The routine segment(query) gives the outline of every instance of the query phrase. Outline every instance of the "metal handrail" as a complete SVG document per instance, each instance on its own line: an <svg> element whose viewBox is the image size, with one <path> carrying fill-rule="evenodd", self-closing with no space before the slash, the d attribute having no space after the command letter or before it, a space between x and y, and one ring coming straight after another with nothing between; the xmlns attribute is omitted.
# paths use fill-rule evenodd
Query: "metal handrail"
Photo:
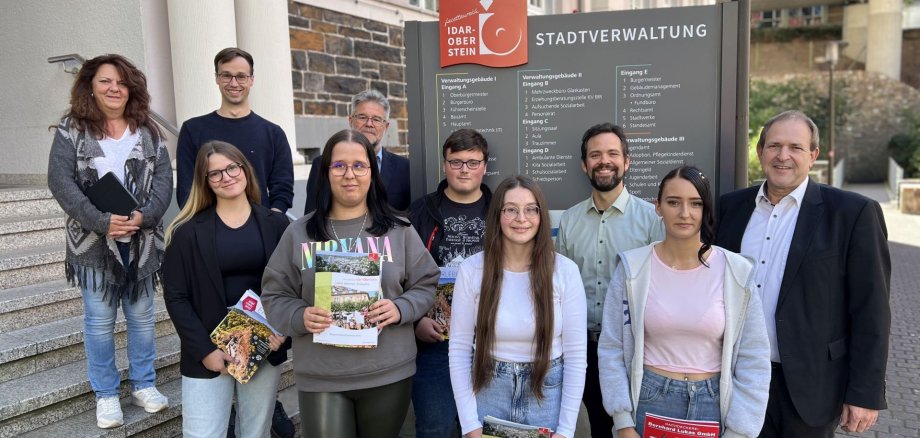
<svg viewBox="0 0 920 438"><path fill-rule="evenodd" d="M75 75L78 73L85 60L80 54L68 54L64 55L52 56L47 59L48 63L62 63L65 72ZM151 118L162 127L175 136L179 136L179 129L154 110L151 108L150 113Z"/></svg>

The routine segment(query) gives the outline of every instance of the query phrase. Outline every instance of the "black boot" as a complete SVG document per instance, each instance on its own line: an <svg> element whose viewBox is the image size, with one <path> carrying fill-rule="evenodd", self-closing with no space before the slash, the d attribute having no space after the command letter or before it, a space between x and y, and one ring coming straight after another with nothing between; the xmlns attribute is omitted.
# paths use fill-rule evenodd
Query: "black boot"
<svg viewBox="0 0 920 438"><path fill-rule="evenodd" d="M280 438L295 438L295 429L293 424L286 412L280 400L276 400L274 411L272 418L271 433L273 437Z"/></svg>

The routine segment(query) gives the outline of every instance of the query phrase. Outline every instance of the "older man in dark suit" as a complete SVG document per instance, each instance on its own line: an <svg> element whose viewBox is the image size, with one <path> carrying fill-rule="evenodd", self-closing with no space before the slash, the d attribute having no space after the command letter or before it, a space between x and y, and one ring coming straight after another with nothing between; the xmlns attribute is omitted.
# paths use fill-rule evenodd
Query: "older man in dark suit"
<svg viewBox="0 0 920 438"><path fill-rule="evenodd" d="M807 176L818 155L818 131L813 121L801 112L788 110L765 123L756 149L767 180L764 184L726 194L720 199L717 244L755 259L754 289L761 294L770 337L773 368L768 407L761 437L833 437L838 423L847 432L862 432L876 424L879 410L886 408L885 383L890 322L889 294L890 262L886 228L879 204L860 195L813 182Z"/></svg>
<svg viewBox="0 0 920 438"><path fill-rule="evenodd" d="M409 163L408 159L384 150L381 143L389 124L390 105L386 97L378 91L372 89L360 93L353 98L349 118L349 126L365 135L374 146L381 177L387 194L388 203L397 210L402 211L407 210L411 202L409 182ZM316 210L316 197L314 192L321 156L314 158L307 182L307 198L305 204L304 215Z"/></svg>

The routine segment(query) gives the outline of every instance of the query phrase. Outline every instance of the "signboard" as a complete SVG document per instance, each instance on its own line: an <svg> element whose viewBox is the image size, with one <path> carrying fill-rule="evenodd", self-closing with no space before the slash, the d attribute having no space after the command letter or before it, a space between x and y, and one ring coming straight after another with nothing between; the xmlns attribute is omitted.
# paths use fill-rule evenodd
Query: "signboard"
<svg viewBox="0 0 920 438"><path fill-rule="evenodd" d="M593 124L610 121L623 127L628 136L631 165L625 180L628 191L648 200L656 196L658 183L664 174L681 164L695 164L715 181L714 190L719 193L733 188L735 141L734 111L736 71L737 3L727 3L711 6L528 17L528 63L507 69L467 64L440 67L438 22L409 22L406 29L410 148L413 198L434 190L443 177L441 147L449 134L459 128L472 128L482 133L489 143L490 153L486 183L493 187L510 174L527 174L541 185L553 210L563 210L588 197L591 187L581 168L580 146L582 133Z"/></svg>

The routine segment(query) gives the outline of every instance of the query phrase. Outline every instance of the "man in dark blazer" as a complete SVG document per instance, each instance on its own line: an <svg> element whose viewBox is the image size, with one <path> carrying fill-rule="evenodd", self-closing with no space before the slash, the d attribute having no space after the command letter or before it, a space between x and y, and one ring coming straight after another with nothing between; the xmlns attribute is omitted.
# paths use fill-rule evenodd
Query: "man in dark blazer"
<svg viewBox="0 0 920 438"><path fill-rule="evenodd" d="M358 94L354 98L351 105L352 111L349 117L349 124L351 128L359 131L366 136L374 146L381 177L387 194L388 203L397 210L406 211L411 203L409 181L409 163L408 159L384 150L381 144L389 124L390 105L386 97L377 90L371 89ZM320 155L313 160L307 183L307 194L304 211L305 215L315 210L316 204L315 188L321 159Z"/></svg>
<svg viewBox="0 0 920 438"><path fill-rule="evenodd" d="M755 269L752 287L762 296L771 348L773 368L768 407L761 437L833 437L838 423L846 432L862 432L876 424L879 410L886 408L885 383L890 323L889 301L890 261L886 229L879 203L859 195L813 182L807 176L818 155L818 131L813 121L801 112L788 110L765 123L756 149L766 177L766 183L721 196L716 244L754 259Z"/></svg>

